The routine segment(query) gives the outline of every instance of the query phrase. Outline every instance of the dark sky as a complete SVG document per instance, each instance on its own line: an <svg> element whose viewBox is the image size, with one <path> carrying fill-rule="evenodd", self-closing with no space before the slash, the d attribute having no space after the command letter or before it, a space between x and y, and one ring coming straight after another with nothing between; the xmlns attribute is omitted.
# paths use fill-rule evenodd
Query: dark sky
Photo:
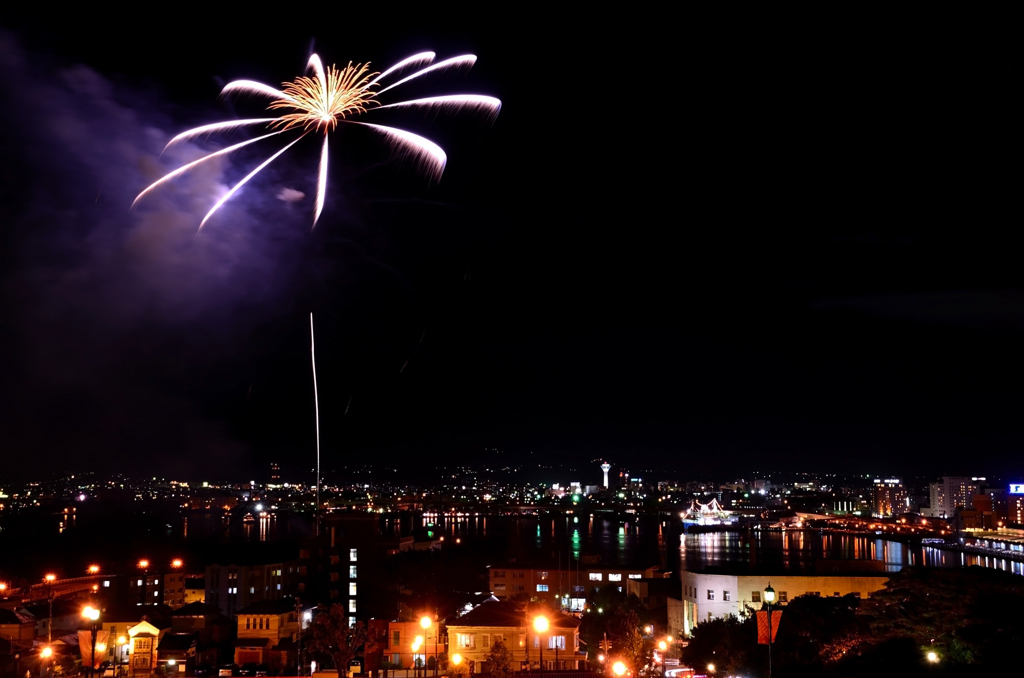
<svg viewBox="0 0 1024 678"><path fill-rule="evenodd" d="M368 461L405 467L479 460L492 448L545 464L605 458L623 466L676 468L678 477L771 470L1020 474L1024 309L1011 129L1012 75L999 43L972 37L968 29L919 17L832 21L610 14L483 5L468 13L313 5L265 15L253 6L230 14L151 6L137 15L5 9L0 22L0 475L100 468L198 478L264 474L270 460L308 469L314 457L308 314L314 312L325 467ZM159 158L168 138L197 124L262 114L257 101L218 99L222 84L241 77L276 84L300 74L312 46L328 64L370 60L380 69L415 51L479 55L473 71L441 74L403 92L410 97L468 92L498 96L504 105L494 124L477 116L394 113L387 121L435 140L449 153L443 180L433 184L371 137L346 129L335 138L326 211L311 234L309 198L294 204L276 198L286 188L312 194L317 144L300 144L255 179L196 237L198 223L217 197L277 147L259 145L193 174L130 212L131 199L146 185L217 139Z"/></svg>

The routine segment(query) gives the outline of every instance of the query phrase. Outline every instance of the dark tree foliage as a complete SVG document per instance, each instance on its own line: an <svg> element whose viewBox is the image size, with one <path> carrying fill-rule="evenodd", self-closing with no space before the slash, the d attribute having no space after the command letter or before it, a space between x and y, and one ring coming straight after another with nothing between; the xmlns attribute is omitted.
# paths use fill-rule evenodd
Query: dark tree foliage
<svg viewBox="0 0 1024 678"><path fill-rule="evenodd" d="M486 659L491 678L509 678L513 673L512 656L502 640L495 640L492 645Z"/></svg>
<svg viewBox="0 0 1024 678"><path fill-rule="evenodd" d="M727 617L707 621L696 626L687 646L682 651L681 660L683 664L703 671L710 664L715 664L716 672L722 675L735 674L761 676L759 660L767 666L767 654L762 658L758 656L758 650L764 647L757 645L757 632L756 621L752 618Z"/></svg>
<svg viewBox="0 0 1024 678"><path fill-rule="evenodd" d="M366 640L367 630L360 621L350 628L346 611L341 604L332 604L328 610L319 610L309 632L312 637L307 646L310 652L319 657L330 657L340 674L347 672L349 664Z"/></svg>
<svg viewBox="0 0 1024 678"><path fill-rule="evenodd" d="M638 670L648 663L649 648L644 645L641 628L647 621L647 611L636 595L628 595L617 590L616 586L606 586L592 591L587 601L587 609L582 618L580 628L580 637L587 647L592 661L596 659L600 642L607 633L607 638L612 644L612 655L623 657L633 670Z"/></svg>
<svg viewBox="0 0 1024 678"><path fill-rule="evenodd" d="M911 641L915 647L915 657L920 658L930 651L938 653L941 665L991 667L1012 666L1017 660L1016 654L1024 644L1024 618L1018 613L1024 603L1024 578L1003 571L977 567L958 569L907 567L891 578L884 589L862 603L858 615L858 629L835 643L834 654L869 658L896 641Z"/></svg>

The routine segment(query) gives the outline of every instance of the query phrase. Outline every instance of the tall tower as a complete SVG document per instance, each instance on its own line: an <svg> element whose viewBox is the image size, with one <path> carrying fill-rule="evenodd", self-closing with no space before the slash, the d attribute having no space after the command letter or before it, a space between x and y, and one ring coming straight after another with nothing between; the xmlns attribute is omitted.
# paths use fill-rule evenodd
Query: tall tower
<svg viewBox="0 0 1024 678"><path fill-rule="evenodd" d="M608 476L611 466L608 462L603 462L600 467L604 474L604 482L603 484L605 488L609 487L609 480Z"/></svg>

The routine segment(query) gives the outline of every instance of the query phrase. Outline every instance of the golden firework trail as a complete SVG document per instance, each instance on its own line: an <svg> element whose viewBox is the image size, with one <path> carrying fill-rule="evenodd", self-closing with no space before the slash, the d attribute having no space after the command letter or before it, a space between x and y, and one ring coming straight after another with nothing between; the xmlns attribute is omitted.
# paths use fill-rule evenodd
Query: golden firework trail
<svg viewBox="0 0 1024 678"><path fill-rule="evenodd" d="M253 143L290 132L298 132L298 136L255 168L218 200L200 223L200 231L218 209L259 172L309 133L323 134L313 221L314 228L322 211L326 192L329 134L340 124L359 124L383 136L394 148L410 154L433 179L439 179L447 161L446 154L438 145L423 137L394 127L352 120L351 118L390 108L419 108L438 111L472 110L495 118L502 103L494 97L478 95L446 95L383 104L377 99L380 95L400 85L429 73L474 65L475 55L464 55L434 63L434 52L424 52L408 57L381 73L373 73L368 64L349 64L343 68L325 67L315 53L310 58L306 68L313 71L312 77L302 76L283 84L280 90L258 82L242 80L232 82L223 87L222 94L246 94L271 98L267 110L281 113L278 117L245 119L208 124L184 132L171 139L164 150L179 142L250 125L265 125L271 132L216 151L176 169L150 185L137 196L132 207L150 192L208 160L227 154ZM420 70L381 88L386 79L414 66Z"/></svg>

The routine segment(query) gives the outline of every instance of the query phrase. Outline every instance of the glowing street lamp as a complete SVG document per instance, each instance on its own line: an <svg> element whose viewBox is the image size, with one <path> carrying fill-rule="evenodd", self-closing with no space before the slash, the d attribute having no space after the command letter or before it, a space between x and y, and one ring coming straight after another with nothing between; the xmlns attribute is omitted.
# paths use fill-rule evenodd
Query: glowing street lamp
<svg viewBox="0 0 1024 678"><path fill-rule="evenodd" d="M177 569L182 567L184 562L180 559L176 558L171 561L171 567Z"/></svg>
<svg viewBox="0 0 1024 678"><path fill-rule="evenodd" d="M707 670L709 674L712 674L716 671L715 666L712 662L707 665Z"/></svg>
<svg viewBox="0 0 1024 678"><path fill-rule="evenodd" d="M613 673L617 676L622 676L626 673L627 669L626 665L622 661L618 661L613 664L612 669Z"/></svg>
<svg viewBox="0 0 1024 678"><path fill-rule="evenodd" d="M420 626L423 628L425 632L433 627L433 621L430 616L425 615L420 618ZM435 629L434 636L435 634L434 675L438 676L438 663L437 659L438 649L438 633Z"/></svg>
<svg viewBox="0 0 1024 678"><path fill-rule="evenodd" d="M49 606L49 617L47 621L48 633L48 644L52 646L52 631L53 609L53 603L54 597L52 591L53 582L57 579L55 575L51 573L47 573L44 578L47 583L47 595Z"/></svg>
<svg viewBox="0 0 1024 678"><path fill-rule="evenodd" d="M97 643L98 620L100 615L100 611L88 604L83 610L81 614L82 618L90 622L91 636L91 650L89 668L89 675L93 676L95 672Z"/></svg>
<svg viewBox="0 0 1024 678"><path fill-rule="evenodd" d="M933 651L929 651L927 654L927 660L932 663L939 663L939 657L937 653Z"/></svg>
<svg viewBox="0 0 1024 678"><path fill-rule="evenodd" d="M767 605L768 627L768 643L769 665L768 678L771 678L772 670L772 620L771 605L775 600L776 596L775 591L771 586L769 581L769 585L764 590L764 599Z"/></svg>
<svg viewBox="0 0 1024 678"><path fill-rule="evenodd" d="M542 635L548 631L549 627L549 621L544 615L539 615L533 619L533 625L534 629L537 634L539 650L540 673L544 673L543 654L543 642Z"/></svg>
<svg viewBox="0 0 1024 678"><path fill-rule="evenodd" d="M99 566L97 565L90 565L88 568L88 573L91 574L98 574L100 570Z"/></svg>
<svg viewBox="0 0 1024 678"><path fill-rule="evenodd" d="M463 659L461 655L457 653L451 656L451 662L455 665L457 666L461 664Z"/></svg>

